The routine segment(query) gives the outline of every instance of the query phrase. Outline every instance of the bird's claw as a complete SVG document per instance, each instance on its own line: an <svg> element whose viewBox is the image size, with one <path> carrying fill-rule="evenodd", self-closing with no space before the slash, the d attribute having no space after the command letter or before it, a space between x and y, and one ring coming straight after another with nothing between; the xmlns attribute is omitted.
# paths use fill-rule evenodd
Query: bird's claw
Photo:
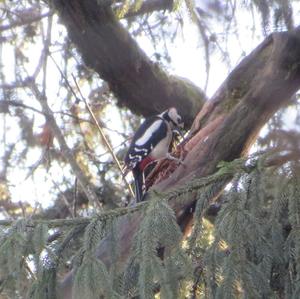
<svg viewBox="0 0 300 299"><path fill-rule="evenodd" d="M167 157L166 158L170 160L172 160L178 163L179 164L184 165L184 163L182 159L180 158L175 157L173 156L169 153L167 153Z"/></svg>

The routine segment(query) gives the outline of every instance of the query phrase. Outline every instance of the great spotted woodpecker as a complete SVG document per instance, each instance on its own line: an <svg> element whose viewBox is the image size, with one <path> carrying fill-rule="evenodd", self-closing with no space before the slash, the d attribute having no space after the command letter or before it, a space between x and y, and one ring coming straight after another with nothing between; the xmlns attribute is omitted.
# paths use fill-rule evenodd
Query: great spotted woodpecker
<svg viewBox="0 0 300 299"><path fill-rule="evenodd" d="M151 162L164 158L179 160L170 155L168 151L172 140L174 131L179 131L183 126L182 118L178 113L176 109L172 107L160 114L147 118L141 125L134 135L127 153L125 157L125 161L124 176L131 170L133 174L135 183L135 188L136 202L140 202L143 196L144 180L144 170Z"/></svg>

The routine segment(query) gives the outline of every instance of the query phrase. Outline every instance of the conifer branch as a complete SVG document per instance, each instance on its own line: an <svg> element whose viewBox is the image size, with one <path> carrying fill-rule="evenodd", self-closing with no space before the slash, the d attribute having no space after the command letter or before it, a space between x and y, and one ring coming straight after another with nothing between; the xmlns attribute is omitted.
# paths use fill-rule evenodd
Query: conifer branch
<svg viewBox="0 0 300 299"><path fill-rule="evenodd" d="M38 219L33 219L28 222L27 226L31 227L41 224L47 224L51 228L66 226L80 225L83 224L88 225L91 221L96 219L100 221L104 221L125 215L134 213L142 209L149 204L151 198L157 197L161 200L174 201L183 195L206 188L211 185L217 182L231 177L236 174L240 174L245 173L249 174L257 168L259 157L250 161L254 157L241 158L228 162L224 162L219 163L219 170L215 173L209 176L198 179L196 179L185 185L165 193L159 192L154 189L149 191L147 194L148 199L150 199L133 206L121 208L117 208L106 212L103 212L93 217L78 218L70 219L54 219L50 220ZM264 159L263 164L258 167L270 167L279 166L281 162L285 163L290 161L288 158L300 159L300 153L290 152L285 155L278 155ZM0 226L11 226L15 221L13 220L0 220ZM185 202L185 199L180 199L181 201ZM250 164L246 162L251 161Z"/></svg>
<svg viewBox="0 0 300 299"><path fill-rule="evenodd" d="M97 215L92 217L77 218L69 219L54 219L50 220L38 219L33 219L29 221L26 225L28 227L34 227L40 224L46 224L50 228L61 227L65 226L66 227L77 225L88 225L91 221L96 219L99 221L105 221L109 219L113 219L127 214L131 214L143 208L149 202L143 202L133 207L117 208ZM0 226L11 226L16 220L0 220Z"/></svg>
<svg viewBox="0 0 300 299"><path fill-rule="evenodd" d="M229 162L224 166L216 173L210 176L198 179L197 179L186 185L166 193L161 193L154 190L148 192L148 198L159 197L162 201L163 199L170 200L176 200L176 198L183 195L200 189L214 183L219 180L227 177L228 176L232 175L238 171L240 171L244 168L243 163L247 159L239 159ZM35 226L39 224L47 224L51 228L63 226L70 226L84 224L89 224L92 220L96 218L101 221L114 218L133 213L141 209L145 206L151 201L148 200L143 202L142 202L133 207L117 208L116 209L99 214L95 217L91 217L68 219L39 220L31 220L27 226ZM0 220L0 226L10 226L15 220Z"/></svg>

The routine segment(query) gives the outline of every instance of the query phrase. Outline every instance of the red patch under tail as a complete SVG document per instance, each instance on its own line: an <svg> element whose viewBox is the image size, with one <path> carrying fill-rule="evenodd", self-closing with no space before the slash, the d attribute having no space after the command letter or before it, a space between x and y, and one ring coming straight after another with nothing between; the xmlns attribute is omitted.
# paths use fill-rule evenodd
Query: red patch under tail
<svg viewBox="0 0 300 299"><path fill-rule="evenodd" d="M145 171L144 170L148 165L154 161L154 159L153 159L149 156L148 156L142 160L139 164L139 168L141 171Z"/></svg>

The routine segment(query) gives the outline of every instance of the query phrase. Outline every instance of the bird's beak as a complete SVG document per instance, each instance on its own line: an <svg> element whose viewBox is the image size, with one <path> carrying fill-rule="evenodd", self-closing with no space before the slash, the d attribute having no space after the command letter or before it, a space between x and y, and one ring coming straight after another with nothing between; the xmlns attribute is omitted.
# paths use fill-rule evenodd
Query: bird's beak
<svg viewBox="0 0 300 299"><path fill-rule="evenodd" d="M179 124L177 124L179 125L175 127L174 131L177 132L184 140L184 135L182 131L182 130L184 127L184 123L183 122Z"/></svg>

